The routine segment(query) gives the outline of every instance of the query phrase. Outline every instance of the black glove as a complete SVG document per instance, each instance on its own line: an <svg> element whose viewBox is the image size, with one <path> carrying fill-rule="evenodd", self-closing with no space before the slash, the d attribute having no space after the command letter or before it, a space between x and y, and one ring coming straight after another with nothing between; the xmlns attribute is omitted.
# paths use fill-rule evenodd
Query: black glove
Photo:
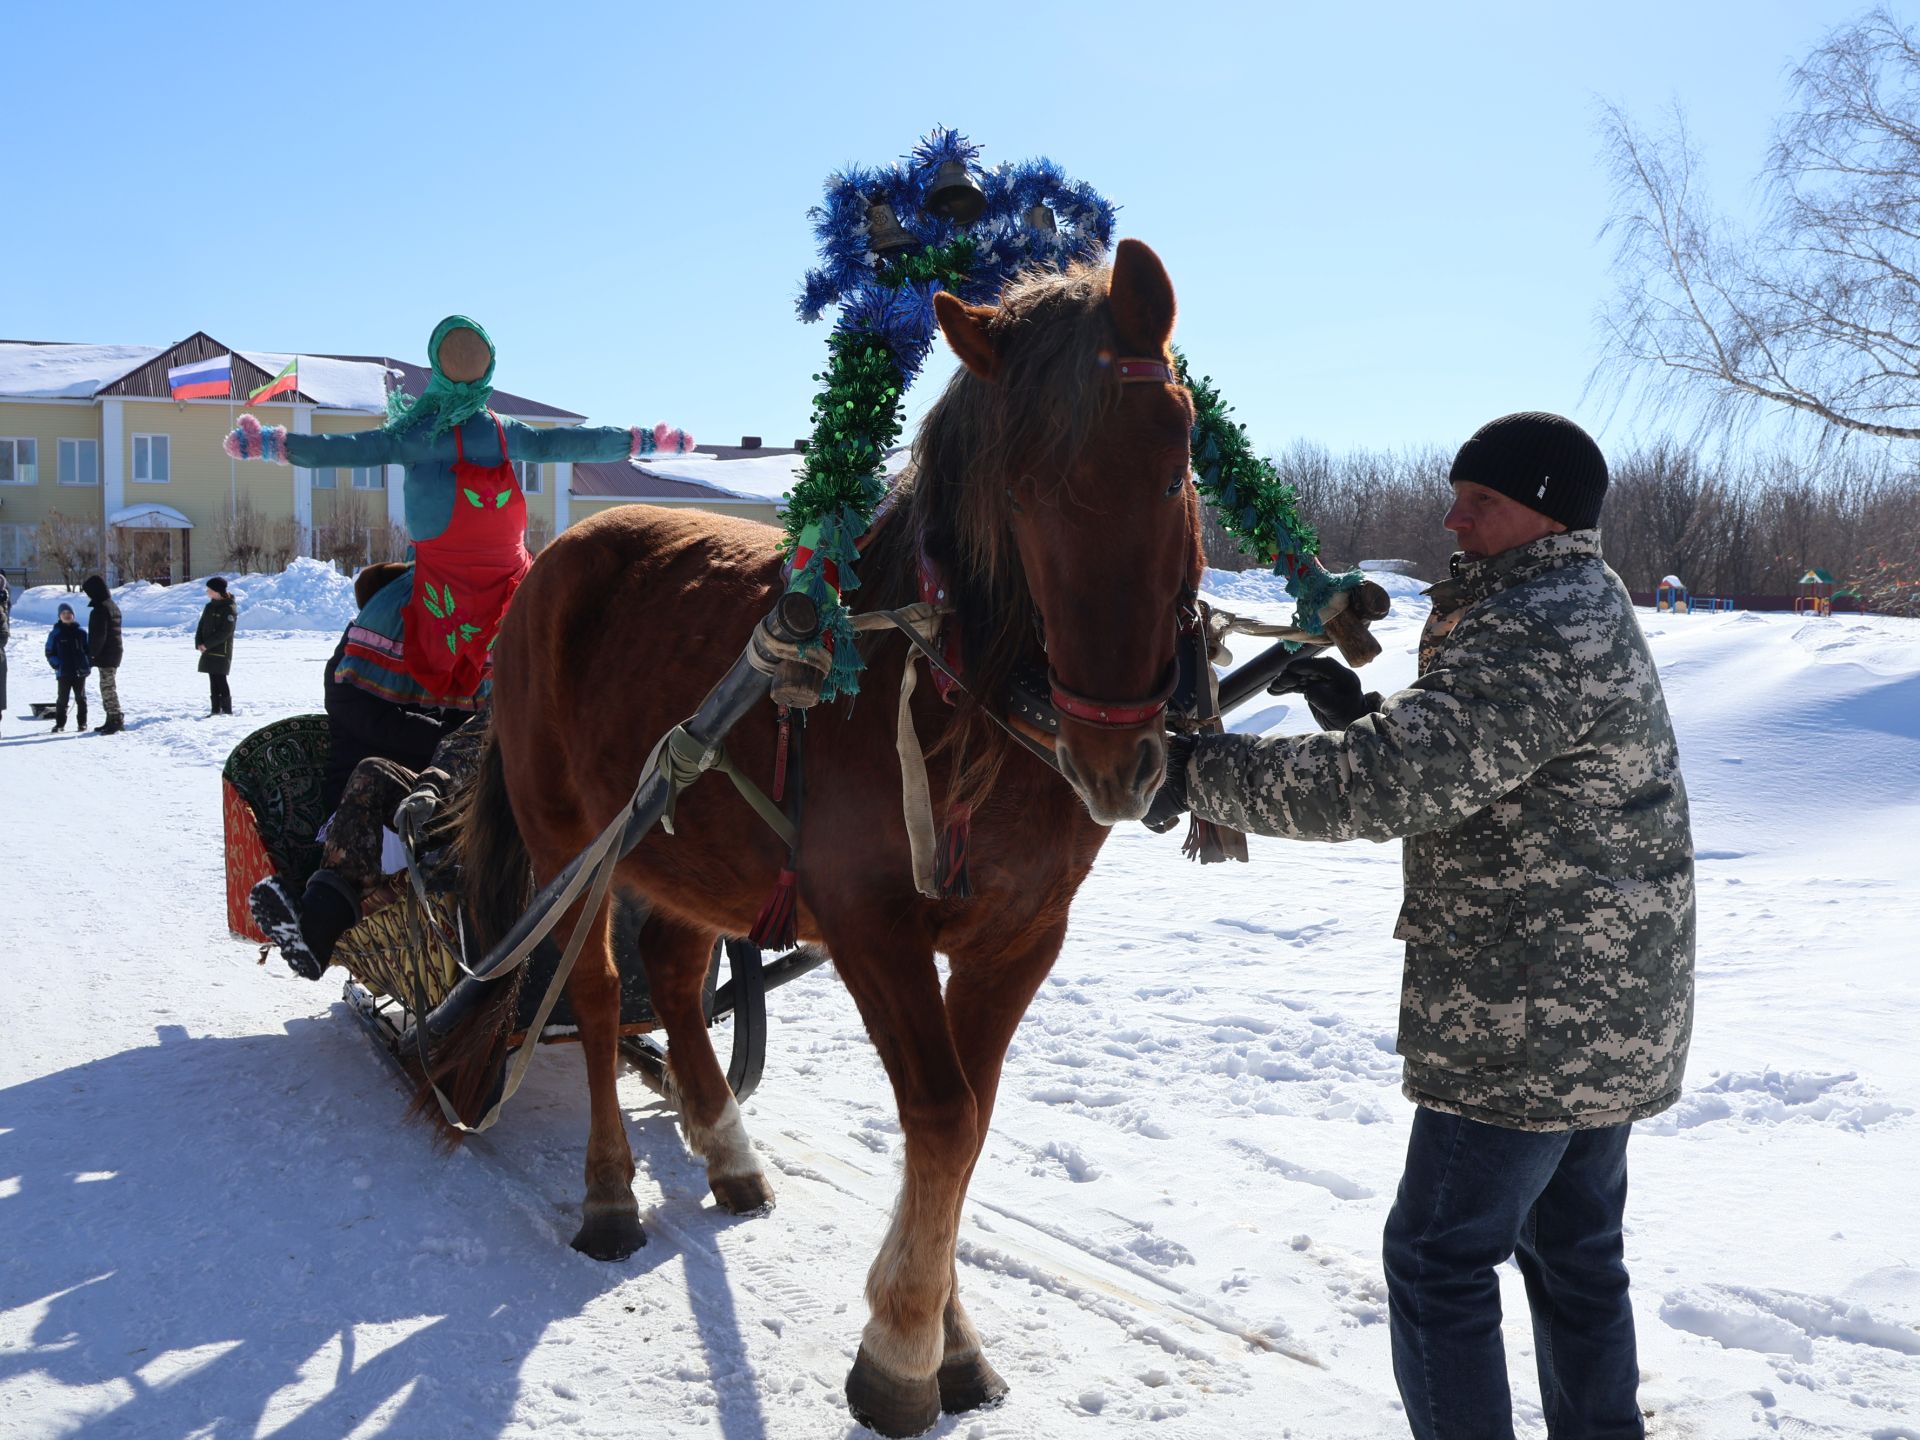
<svg viewBox="0 0 1920 1440"><path fill-rule="evenodd" d="M1382 703L1378 692L1363 692L1360 680L1354 671L1330 656L1303 654L1291 662L1267 687L1269 694L1301 693L1318 724L1325 730L1344 729L1362 716L1374 712Z"/></svg>
<svg viewBox="0 0 1920 1440"><path fill-rule="evenodd" d="M1157 833L1164 833L1178 823L1179 817L1189 808L1187 766L1196 744L1195 737L1187 735L1168 735L1166 743L1166 776L1141 823Z"/></svg>

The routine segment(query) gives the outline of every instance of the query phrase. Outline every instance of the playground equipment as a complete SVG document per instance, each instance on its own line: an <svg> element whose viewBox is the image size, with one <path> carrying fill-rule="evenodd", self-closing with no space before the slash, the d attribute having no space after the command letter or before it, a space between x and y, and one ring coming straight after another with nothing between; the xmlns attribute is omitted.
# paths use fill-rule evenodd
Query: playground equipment
<svg viewBox="0 0 1920 1440"><path fill-rule="evenodd" d="M1830 617L1837 582L1834 576L1822 569L1812 567L1798 581L1798 591L1794 603L1794 614L1817 617Z"/></svg>
<svg viewBox="0 0 1920 1440"><path fill-rule="evenodd" d="M1656 591L1655 611L1677 614L1687 614L1697 610L1712 612L1731 612L1735 607L1732 598L1692 596L1678 576L1668 575L1663 577Z"/></svg>

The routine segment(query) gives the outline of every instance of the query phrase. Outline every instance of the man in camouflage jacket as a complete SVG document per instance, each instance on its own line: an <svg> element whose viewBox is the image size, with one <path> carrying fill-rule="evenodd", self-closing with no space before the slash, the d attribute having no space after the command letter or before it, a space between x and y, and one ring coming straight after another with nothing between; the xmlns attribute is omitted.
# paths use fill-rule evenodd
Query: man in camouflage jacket
<svg viewBox="0 0 1920 1440"><path fill-rule="evenodd" d="M1404 839L1405 898L1395 935L1407 945L1398 1039L1406 1094L1417 1104L1406 1170L1387 1228L1385 1252L1395 1373L1416 1437L1512 1435L1495 1267L1516 1253L1528 1288L1548 1434L1564 1437L1641 1436L1635 1349L1621 1232L1629 1123L1667 1108L1679 1095L1691 1026L1694 905L1691 830L1672 728L1655 668L1621 581L1602 561L1597 521L1607 473L1597 445L1561 417L1524 413L1487 425L1463 446L1451 473L1456 498L1445 522L1464 546L1433 598L1413 686L1381 701L1334 661L1307 662L1296 681L1329 731L1305 737L1208 736L1170 748L1168 818L1185 798L1198 816L1247 832L1309 840Z"/></svg>

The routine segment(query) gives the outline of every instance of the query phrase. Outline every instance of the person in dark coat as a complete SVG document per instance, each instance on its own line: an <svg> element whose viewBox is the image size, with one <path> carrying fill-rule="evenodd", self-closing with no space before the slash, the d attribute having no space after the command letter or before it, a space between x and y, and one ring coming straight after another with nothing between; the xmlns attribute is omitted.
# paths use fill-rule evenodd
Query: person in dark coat
<svg viewBox="0 0 1920 1440"><path fill-rule="evenodd" d="M227 683L237 622L236 602L227 592L227 581L216 575L205 582L208 599L195 633L196 650L200 652L199 671L209 677L211 715L232 714L231 692Z"/></svg>
<svg viewBox="0 0 1920 1440"><path fill-rule="evenodd" d="M4 573L0 573L0 722L3 722L7 699L7 658L6 651L10 636L10 615L11 598L10 589Z"/></svg>
<svg viewBox="0 0 1920 1440"><path fill-rule="evenodd" d="M46 657L58 680L55 733L65 730L70 695L77 706L77 730L85 732L87 708L85 680L92 667L87 631L78 625L72 606L63 602L59 607L57 621L49 633L45 647Z"/></svg>
<svg viewBox="0 0 1920 1440"><path fill-rule="evenodd" d="M117 690L117 669L123 660L122 615L103 577L97 574L87 577L80 587L89 599L88 638L93 664L98 673L99 686L105 718L99 734L117 733L125 727Z"/></svg>

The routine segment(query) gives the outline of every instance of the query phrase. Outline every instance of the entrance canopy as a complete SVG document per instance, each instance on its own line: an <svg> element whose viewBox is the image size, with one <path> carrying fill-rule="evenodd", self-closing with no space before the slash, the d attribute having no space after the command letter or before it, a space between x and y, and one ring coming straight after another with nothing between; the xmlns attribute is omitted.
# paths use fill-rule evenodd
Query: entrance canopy
<svg viewBox="0 0 1920 1440"><path fill-rule="evenodd" d="M194 529L192 521L177 509L158 503L145 503L127 507L112 513L108 518L108 527L133 529L188 530Z"/></svg>

